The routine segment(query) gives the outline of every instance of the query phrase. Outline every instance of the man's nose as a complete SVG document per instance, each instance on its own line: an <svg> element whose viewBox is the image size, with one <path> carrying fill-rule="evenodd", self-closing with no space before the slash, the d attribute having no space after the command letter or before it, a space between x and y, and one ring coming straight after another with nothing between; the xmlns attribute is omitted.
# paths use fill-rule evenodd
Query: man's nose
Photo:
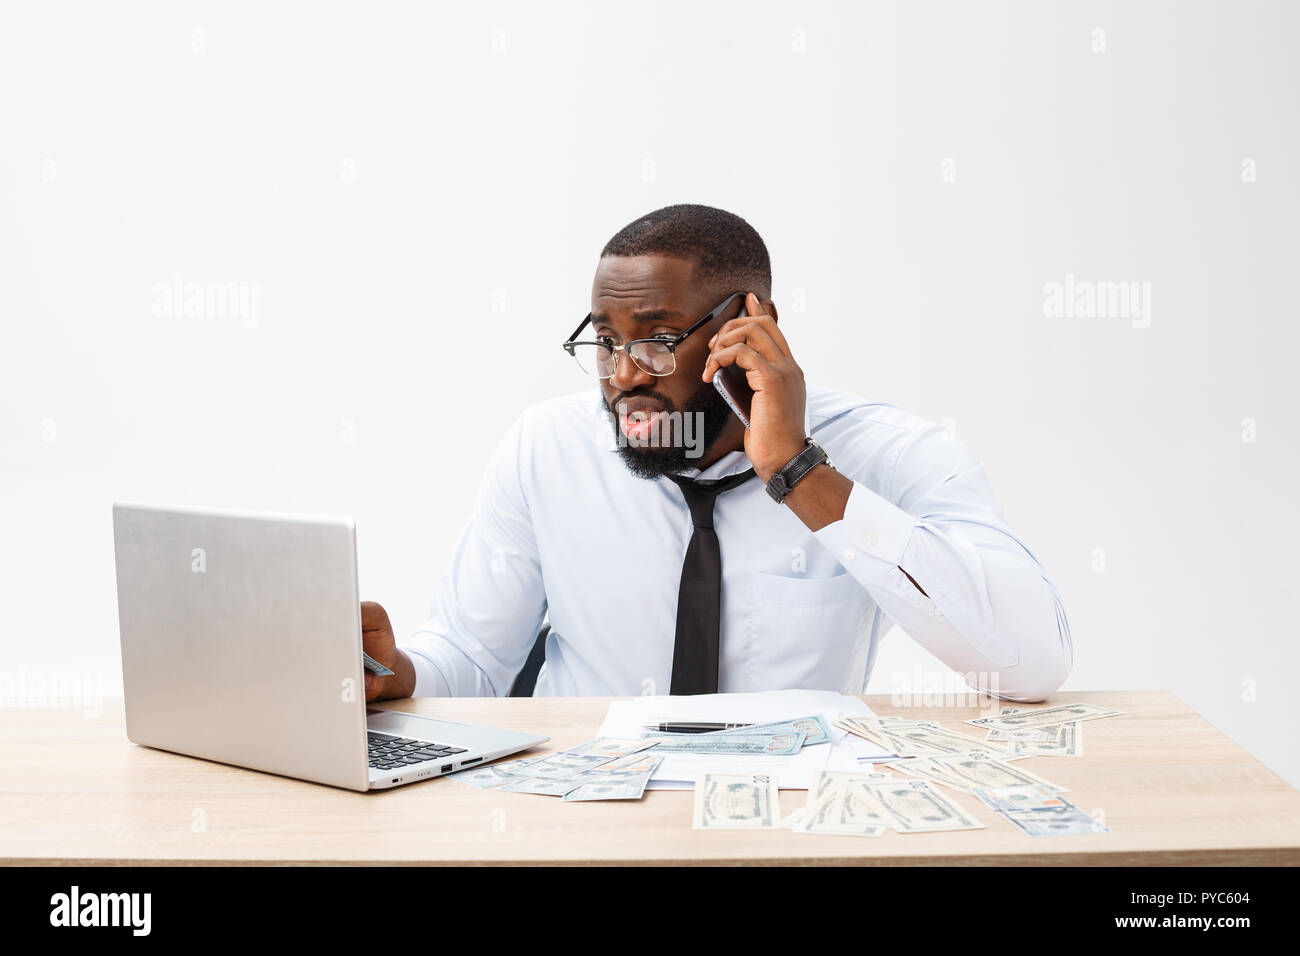
<svg viewBox="0 0 1300 956"><path fill-rule="evenodd" d="M641 369L626 352L619 352L611 382L621 392L628 392L637 387L653 383L655 377Z"/></svg>

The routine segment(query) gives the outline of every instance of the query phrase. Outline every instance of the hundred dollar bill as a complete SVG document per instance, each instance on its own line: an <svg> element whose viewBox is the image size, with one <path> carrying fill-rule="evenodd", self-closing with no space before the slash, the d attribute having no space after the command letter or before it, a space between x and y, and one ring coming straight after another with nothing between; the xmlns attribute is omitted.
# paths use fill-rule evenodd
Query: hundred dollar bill
<svg viewBox="0 0 1300 956"><path fill-rule="evenodd" d="M1000 812L1034 809L1059 809L1071 805L1056 792L1039 786L1014 786L1001 788L972 788L970 792L991 809Z"/></svg>
<svg viewBox="0 0 1300 956"><path fill-rule="evenodd" d="M984 825L965 812L925 780L895 780L882 782L866 782L856 785L870 791L894 829L904 833L967 829L984 829Z"/></svg>
<svg viewBox="0 0 1300 956"><path fill-rule="evenodd" d="M604 756L610 759L623 757L643 751L653 746L660 739L655 737L644 738L599 738L562 752L567 754L587 756Z"/></svg>
<svg viewBox="0 0 1300 956"><path fill-rule="evenodd" d="M575 789L564 794L564 801L616 800L641 799L655 767L651 768L639 774L603 774L600 770L593 773L602 779L582 783Z"/></svg>
<svg viewBox="0 0 1300 956"><path fill-rule="evenodd" d="M393 671L363 651L363 667L369 672L377 676L390 676L394 674Z"/></svg>
<svg viewBox="0 0 1300 956"><path fill-rule="evenodd" d="M655 753L673 752L715 754L788 755L796 753L802 746L806 737L806 732L749 736L738 734L724 736L719 734L688 734L661 738L650 750Z"/></svg>
<svg viewBox="0 0 1300 956"><path fill-rule="evenodd" d="M779 825L780 813L779 794L776 777L768 774L719 774L705 773L696 778L693 827L703 829L745 829L773 827Z"/></svg>
<svg viewBox="0 0 1300 956"><path fill-rule="evenodd" d="M519 775L506 769L508 766L520 769L535 762L541 758L531 758L523 760L511 761L506 764L494 764L468 769L445 775L449 778L484 788L495 788L521 779Z"/></svg>
<svg viewBox="0 0 1300 956"><path fill-rule="evenodd" d="M516 777L514 782L505 785L498 788L502 791L561 796L583 785L583 781L575 777Z"/></svg>
<svg viewBox="0 0 1300 956"><path fill-rule="evenodd" d="M530 777L554 778L558 779L570 777L582 772L596 769L615 759L604 755L576 754L561 752L543 756L534 763L515 772Z"/></svg>
<svg viewBox="0 0 1300 956"><path fill-rule="evenodd" d="M721 736L741 734L751 735L758 734L795 733L802 731L807 734L802 746L824 743L831 739L830 727L822 715L813 715L806 717L715 732L707 736Z"/></svg>
<svg viewBox="0 0 1300 956"><path fill-rule="evenodd" d="M1032 837L1063 836L1111 832L1110 829L1075 806L1067 803L1065 808L1041 808L999 812L1002 816L1023 832Z"/></svg>
<svg viewBox="0 0 1300 956"><path fill-rule="evenodd" d="M1010 762L997 759L997 755L986 752L910 758L890 766L894 769L928 779L955 789L969 792L975 787L993 788L1019 786L1039 786L1058 792L1068 792L1068 788L1054 784Z"/></svg>
<svg viewBox="0 0 1300 956"><path fill-rule="evenodd" d="M972 719L965 722L988 729L1015 731L1030 728L1041 728L1048 725L1120 715L1124 713L1095 705L1080 703L1029 710L1023 710L1017 714Z"/></svg>

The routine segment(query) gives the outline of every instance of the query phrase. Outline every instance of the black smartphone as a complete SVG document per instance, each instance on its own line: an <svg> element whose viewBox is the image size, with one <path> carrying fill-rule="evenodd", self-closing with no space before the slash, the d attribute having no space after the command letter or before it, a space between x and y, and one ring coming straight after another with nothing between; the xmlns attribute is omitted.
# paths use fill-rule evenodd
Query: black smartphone
<svg viewBox="0 0 1300 956"><path fill-rule="evenodd" d="M745 369L735 364L718 369L712 381L715 388L747 429L749 429L753 391L747 381ZM743 316L747 313L743 308L739 316Z"/></svg>

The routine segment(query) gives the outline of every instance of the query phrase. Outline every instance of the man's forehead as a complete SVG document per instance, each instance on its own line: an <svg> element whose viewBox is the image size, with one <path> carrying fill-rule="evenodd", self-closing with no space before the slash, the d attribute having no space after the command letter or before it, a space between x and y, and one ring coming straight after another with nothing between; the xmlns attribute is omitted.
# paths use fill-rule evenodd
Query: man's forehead
<svg viewBox="0 0 1300 956"><path fill-rule="evenodd" d="M592 312L601 315L630 315L634 318L684 316L695 307L699 293L691 285L694 262L673 257L648 255L627 257L605 256L598 263L592 287Z"/></svg>

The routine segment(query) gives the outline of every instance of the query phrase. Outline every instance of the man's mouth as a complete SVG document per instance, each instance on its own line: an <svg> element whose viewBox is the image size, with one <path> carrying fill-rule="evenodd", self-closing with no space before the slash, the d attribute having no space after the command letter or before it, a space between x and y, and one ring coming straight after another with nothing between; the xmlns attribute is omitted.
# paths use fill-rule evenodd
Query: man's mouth
<svg viewBox="0 0 1300 956"><path fill-rule="evenodd" d="M657 433L660 419L664 413L663 409L657 406L629 408L621 404L618 408L618 417L620 429L629 440L637 442L647 442L652 435Z"/></svg>

